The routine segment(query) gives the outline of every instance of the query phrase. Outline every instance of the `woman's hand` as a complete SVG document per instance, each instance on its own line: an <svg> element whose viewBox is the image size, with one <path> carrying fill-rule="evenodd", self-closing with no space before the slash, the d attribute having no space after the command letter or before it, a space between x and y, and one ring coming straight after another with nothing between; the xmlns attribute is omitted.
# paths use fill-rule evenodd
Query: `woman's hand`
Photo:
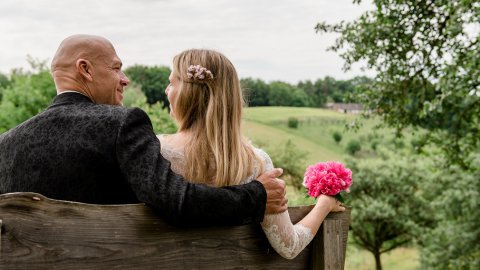
<svg viewBox="0 0 480 270"><path fill-rule="evenodd" d="M298 224L300 224L311 229L312 234L316 234L319 228L326 217L330 212L341 212L345 211L345 207L338 201L334 197L325 195L320 195L317 199L317 201L314 207L310 213L301 220Z"/></svg>
<svg viewBox="0 0 480 270"><path fill-rule="evenodd" d="M317 198L317 202L316 205L328 206L327 207L330 212L341 212L345 211L345 207L337 200L334 197L326 195L321 195Z"/></svg>

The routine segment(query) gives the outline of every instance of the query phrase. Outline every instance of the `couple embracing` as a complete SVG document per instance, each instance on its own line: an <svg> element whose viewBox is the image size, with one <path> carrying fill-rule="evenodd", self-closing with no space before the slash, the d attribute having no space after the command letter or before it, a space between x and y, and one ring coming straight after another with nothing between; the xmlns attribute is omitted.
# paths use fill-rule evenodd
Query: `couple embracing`
<svg viewBox="0 0 480 270"><path fill-rule="evenodd" d="M51 71L58 93L50 106L44 111L0 136L0 194L11 192L37 192L50 198L100 204L146 203L171 223L180 226L235 225L259 222L272 246L281 256L291 259L303 250L314 237L326 215L331 211L344 211L343 207L332 197L321 195L312 211L295 225L291 223L287 209L284 182L278 179L282 170L275 169L267 153L252 146L241 134L241 119L243 107L242 91L234 66L223 54L210 50L187 50L174 57L170 82L165 91L170 102L170 114L178 124L178 133L169 135L155 135L148 115L140 109L122 107L123 90L130 82L122 70L122 63L111 43L103 37L87 35L76 35L67 38L61 43L52 61Z"/></svg>

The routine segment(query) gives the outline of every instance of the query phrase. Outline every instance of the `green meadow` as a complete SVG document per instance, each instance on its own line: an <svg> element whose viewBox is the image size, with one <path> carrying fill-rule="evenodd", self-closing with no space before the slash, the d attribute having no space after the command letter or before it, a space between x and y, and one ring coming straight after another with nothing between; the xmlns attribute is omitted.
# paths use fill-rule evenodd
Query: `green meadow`
<svg viewBox="0 0 480 270"><path fill-rule="evenodd" d="M251 108L246 108L244 114L244 120L243 133L255 143L262 145L265 144L269 146L277 145L290 139L300 150L308 152L305 166L306 165L330 160L343 161L346 154L345 150L347 143L351 140L363 141L370 136L380 136L384 138L393 137L393 131L384 129L374 129L380 123L374 119L364 119L357 115L346 114L334 111L323 109L295 107L253 107ZM290 117L294 117L299 120L299 124L298 128L289 128L287 124ZM337 144L332 136L335 131L342 133L342 140ZM350 127L358 123L360 126L356 132ZM362 148L368 149L371 145L364 145Z"/></svg>
<svg viewBox="0 0 480 270"><path fill-rule="evenodd" d="M391 140L394 136L393 130L374 128L380 123L376 119L364 119L357 115L346 114L325 109L290 107L252 107L245 109L243 132L254 144L271 149L290 139L300 151L308 152L304 166L319 162L332 160L344 161L347 154L345 150L347 143L351 140L356 140L362 143L362 151L368 150L371 146L366 143L366 138L378 137L385 141ZM384 269L403 270L419 269L418 254L416 248L400 248L382 255L382 262ZM374 258L370 253L355 246L350 237L347 249L345 270L366 270L375 268ZM295 205L309 203L313 203L313 200L305 200L305 195L300 193L290 187L288 191L289 205ZM299 120L298 128L288 128L288 120L292 116ZM342 140L337 144L332 136L335 131L342 133ZM347 127L355 125L356 122L360 126L356 131Z"/></svg>

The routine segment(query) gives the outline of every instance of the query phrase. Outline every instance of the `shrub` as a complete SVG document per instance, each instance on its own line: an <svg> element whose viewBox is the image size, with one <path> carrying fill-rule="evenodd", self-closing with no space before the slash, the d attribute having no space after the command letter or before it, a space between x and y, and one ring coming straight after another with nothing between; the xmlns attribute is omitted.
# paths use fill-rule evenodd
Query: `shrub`
<svg viewBox="0 0 480 270"><path fill-rule="evenodd" d="M291 128L298 128L299 122L298 118L294 117L290 117L289 119L288 117L288 127Z"/></svg>
<svg viewBox="0 0 480 270"><path fill-rule="evenodd" d="M392 138L392 143L396 149L403 149L405 146L404 140L401 138L394 138L393 140Z"/></svg>
<svg viewBox="0 0 480 270"><path fill-rule="evenodd" d="M353 156L356 153L361 150L361 146L359 141L355 140L350 140L347 145L346 148L347 153Z"/></svg>
<svg viewBox="0 0 480 270"><path fill-rule="evenodd" d="M161 106L163 105L159 102L151 105L147 103L141 104L136 104L136 106L144 110L147 114L151 120L154 131L157 134L171 134L176 132L177 128L176 124L170 116L168 111Z"/></svg>
<svg viewBox="0 0 480 270"><path fill-rule="evenodd" d="M275 167L283 168L283 173L282 177L288 184L292 186L298 191L303 188L303 177L305 169L305 161L309 153L305 151L300 150L291 140L287 140L287 141L280 144L270 145L266 144L266 142L262 141L256 142L257 146L260 144L265 144L261 147L264 147L270 156Z"/></svg>
<svg viewBox="0 0 480 270"><path fill-rule="evenodd" d="M379 141L377 140L373 140L370 145L372 150L375 151L376 151L379 144Z"/></svg>
<svg viewBox="0 0 480 270"><path fill-rule="evenodd" d="M125 89L124 94L123 105L126 107L132 107L139 106L146 103L147 102L147 98L143 92L142 91L140 86L134 83L132 83Z"/></svg>
<svg viewBox="0 0 480 270"><path fill-rule="evenodd" d="M336 143L339 144L342 139L342 136L340 132L336 131L333 133L333 137Z"/></svg>

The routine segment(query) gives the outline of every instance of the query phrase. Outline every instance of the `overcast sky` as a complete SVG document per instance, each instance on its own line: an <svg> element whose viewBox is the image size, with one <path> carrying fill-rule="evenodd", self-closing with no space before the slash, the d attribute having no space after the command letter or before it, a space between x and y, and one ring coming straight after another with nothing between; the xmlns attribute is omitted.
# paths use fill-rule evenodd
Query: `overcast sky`
<svg viewBox="0 0 480 270"><path fill-rule="evenodd" d="M12 68L28 68L27 55L42 60L47 60L48 65L60 42L67 36L78 33L101 35L111 40L126 67L136 64L170 66L174 55L185 49L194 48L207 48L221 51L234 63L241 78L246 77L260 78L266 81L279 80L295 83L301 80L309 79L314 80L329 75L339 79L347 79L363 74L357 66L347 74L342 71L343 61L333 52L327 52L326 48L334 42L335 34L321 35L315 33L314 28L317 22L324 21L335 23L344 20L352 20L371 7L370 3L355 5L350 0L194 0L18 0L0 0L0 72L9 73Z"/></svg>

